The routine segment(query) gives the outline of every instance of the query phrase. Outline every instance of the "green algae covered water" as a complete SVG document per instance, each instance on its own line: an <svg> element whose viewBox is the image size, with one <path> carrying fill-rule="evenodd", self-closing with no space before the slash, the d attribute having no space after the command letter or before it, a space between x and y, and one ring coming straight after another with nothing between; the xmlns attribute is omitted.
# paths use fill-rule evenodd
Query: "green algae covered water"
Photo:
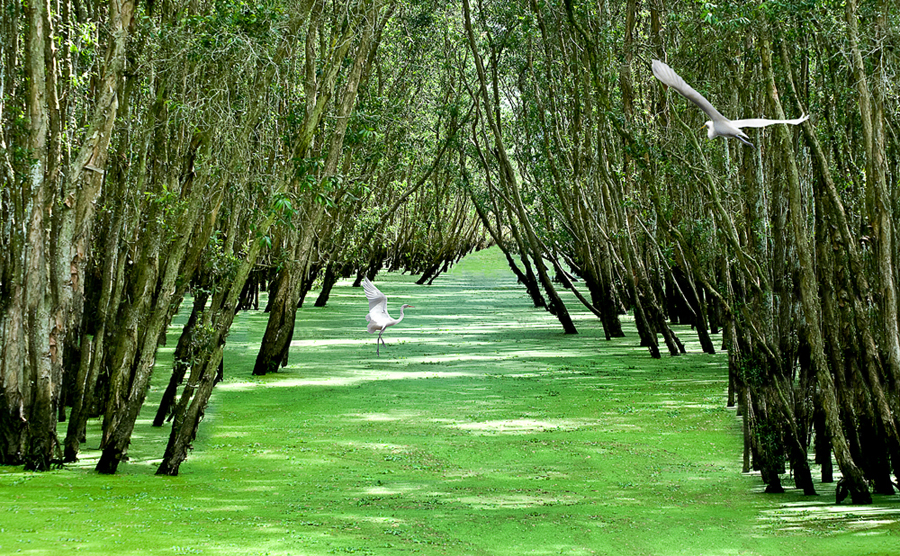
<svg viewBox="0 0 900 556"><path fill-rule="evenodd" d="M833 485L817 485L821 496L765 495L758 476L741 474L740 422L726 406L726 355L704 355L690 328L677 328L689 354L653 361L639 344L631 320L624 318L627 337L605 342L599 322L567 296L579 333L565 336L552 315L534 308L495 248L471 255L430 286L417 286L409 275L379 275L375 280L395 314L403 302L412 304L403 322L387 331L380 358L375 355L375 336L365 333L367 302L361 289L340 281L326 307L300 309L288 367L262 378L250 375L268 315L262 312L242 312L228 340L224 382L218 386L192 453L177 478L154 476L169 430L150 426L184 316L172 325L168 346L162 348L153 386L125 465L112 477L95 474L99 425L93 422L81 462L40 475L0 466L0 554L168 555L172 554L313 556L337 554L382 555L577 555L720 556L743 555L900 555L900 499L876 496L873 506L833 505Z"/></svg>

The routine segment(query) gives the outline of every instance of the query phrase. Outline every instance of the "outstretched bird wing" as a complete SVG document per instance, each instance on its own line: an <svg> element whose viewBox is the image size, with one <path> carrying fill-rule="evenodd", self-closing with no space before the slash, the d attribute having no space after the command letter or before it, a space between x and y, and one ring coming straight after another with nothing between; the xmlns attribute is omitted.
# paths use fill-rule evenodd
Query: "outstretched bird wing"
<svg viewBox="0 0 900 556"><path fill-rule="evenodd" d="M728 121L709 101L689 85L670 67L666 64L658 60L652 60L652 70L657 79L666 85L673 88L686 98L697 105L700 109L704 111L712 121Z"/></svg>
<svg viewBox="0 0 900 556"><path fill-rule="evenodd" d="M731 124L739 128L749 127L754 128L765 127L774 124L786 124L797 125L807 120L809 116L805 115L800 118L794 119L769 119L761 118L751 119L731 120Z"/></svg>
<svg viewBox="0 0 900 556"><path fill-rule="evenodd" d="M390 319L386 307L387 301L386 296L375 287L367 277L364 277L363 286L367 298L369 302L370 311L366 318L370 321L374 321L382 324L386 319Z"/></svg>

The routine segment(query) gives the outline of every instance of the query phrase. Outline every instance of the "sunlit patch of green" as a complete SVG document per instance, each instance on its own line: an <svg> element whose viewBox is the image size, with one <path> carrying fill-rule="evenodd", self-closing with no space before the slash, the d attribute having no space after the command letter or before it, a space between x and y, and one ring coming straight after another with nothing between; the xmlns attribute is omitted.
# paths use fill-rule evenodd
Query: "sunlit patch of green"
<svg viewBox="0 0 900 556"><path fill-rule="evenodd" d="M759 517L758 529L774 531L795 531L821 535L842 535L849 532L859 536L884 537L893 534L894 530L891 526L896 524L900 518L900 508L891 497L884 497L886 505L878 503L868 506L835 505L829 501L810 500L799 502L788 502L771 509L764 510Z"/></svg>
<svg viewBox="0 0 900 556"><path fill-rule="evenodd" d="M0 466L0 554L170 555L174 554L312 556L337 554L491 556L551 555L758 556L787 554L884 555L900 553L900 504L895 497L877 497L873 507L833 506L833 485L817 484L821 497L807 497L793 489L779 496L764 494L758 475L741 475L740 421L726 403L726 355L704 355L692 330L677 327L689 354L655 361L638 344L632 320L623 319L628 337L606 341L597 319L566 297L580 334L566 336L550 314L533 307L495 249L470 255L431 286L416 286L411 276L379 275L376 281L389 298L389 310L404 302L415 304L402 323L387 331L380 356L375 355L374 337L365 332L366 297L341 280L326 307L300 309L288 366L263 378L250 375L268 315L262 312L242 311L227 341L224 382L217 387L191 454L177 478L153 475L170 431L150 426L185 315L175 318L126 462L115 477L100 476L92 471L98 455L99 423L92 420L81 462L42 475Z"/></svg>

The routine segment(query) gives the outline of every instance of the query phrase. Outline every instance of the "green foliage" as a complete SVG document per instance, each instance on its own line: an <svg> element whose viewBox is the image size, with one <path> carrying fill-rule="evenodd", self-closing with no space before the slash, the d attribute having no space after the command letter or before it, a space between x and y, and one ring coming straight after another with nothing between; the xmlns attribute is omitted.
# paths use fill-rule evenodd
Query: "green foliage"
<svg viewBox="0 0 900 556"><path fill-rule="evenodd" d="M97 33L98 31L96 22L90 21L78 22L70 24L68 31L69 41L67 47L70 54L77 58L75 62L85 68L89 68L97 54L97 50L99 46L97 42ZM73 85L78 85L83 84L89 77L89 73L79 74L72 74Z"/></svg>
<svg viewBox="0 0 900 556"><path fill-rule="evenodd" d="M284 15L284 8L277 2L249 2L237 0L216 0L211 11L204 14L186 14L180 23L185 25L200 44L206 47L217 46L237 35L242 35L255 40L264 40L271 37L273 27Z"/></svg>
<svg viewBox="0 0 900 556"><path fill-rule="evenodd" d="M221 286L227 286L231 283L240 264L240 260L231 252L226 252L224 248L224 239L221 233L215 232L210 238L203 258L207 277L215 284Z"/></svg>
<svg viewBox="0 0 900 556"><path fill-rule="evenodd" d="M726 0L715 3L706 1L695 0L702 5L702 21L711 26L722 30L737 31L750 27L753 23L755 17L754 12L757 8L753 3L740 1Z"/></svg>
<svg viewBox="0 0 900 556"><path fill-rule="evenodd" d="M300 158L296 158L292 159L294 175L299 193L306 193L315 190L319 182L318 176L320 172L324 167L325 159L319 155L318 157Z"/></svg>
<svg viewBox="0 0 900 556"><path fill-rule="evenodd" d="M167 240L171 240L179 231L177 225L178 219L182 217L184 212L188 207L188 200L182 196L181 192L170 190L167 184L163 184L159 190L145 191L143 194L149 205L149 214L153 217L158 229L164 232L167 236Z"/></svg>
<svg viewBox="0 0 900 556"><path fill-rule="evenodd" d="M771 378L772 374L763 356L754 350L740 358L737 369L733 369L743 381L755 388L763 387Z"/></svg>

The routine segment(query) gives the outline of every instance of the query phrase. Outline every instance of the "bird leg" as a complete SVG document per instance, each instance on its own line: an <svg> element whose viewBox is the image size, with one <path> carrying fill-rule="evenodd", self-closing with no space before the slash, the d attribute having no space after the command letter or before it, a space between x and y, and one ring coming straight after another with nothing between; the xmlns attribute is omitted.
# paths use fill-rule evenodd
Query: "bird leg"
<svg viewBox="0 0 900 556"><path fill-rule="evenodd" d="M380 355L380 345L385 343L383 342L382 336L383 330L378 332L380 333L379 334L377 339L376 340L376 344L377 348L376 351L376 355Z"/></svg>
<svg viewBox="0 0 900 556"><path fill-rule="evenodd" d="M735 135L734 137L740 141L745 145L755 149L755 147L753 143L752 143L747 139L745 139L746 136L743 137L739 135Z"/></svg>

